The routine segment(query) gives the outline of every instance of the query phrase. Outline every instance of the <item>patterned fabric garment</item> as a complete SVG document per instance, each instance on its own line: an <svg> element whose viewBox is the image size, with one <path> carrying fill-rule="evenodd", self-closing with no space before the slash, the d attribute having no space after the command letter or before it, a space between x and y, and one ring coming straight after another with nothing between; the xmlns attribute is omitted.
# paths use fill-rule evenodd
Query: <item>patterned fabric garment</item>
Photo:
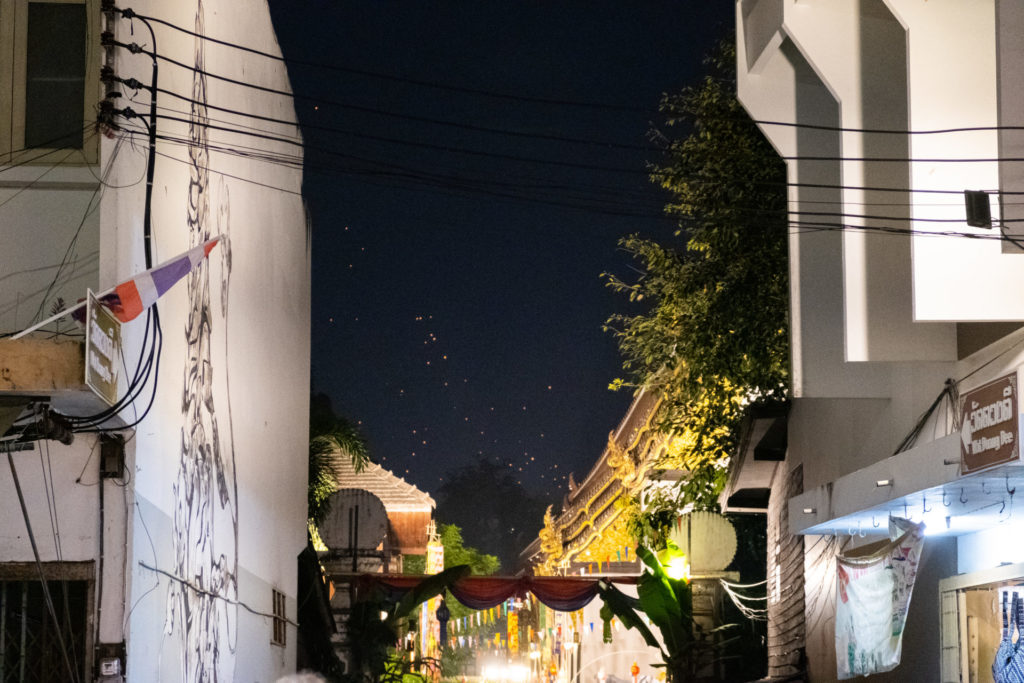
<svg viewBox="0 0 1024 683"><path fill-rule="evenodd" d="M1004 671L1004 676L1003 680L1007 683L1024 683L1024 599L1016 601L1016 608L1014 611L1014 623L1017 633L1017 639L1013 653Z"/></svg>
<svg viewBox="0 0 1024 683"><path fill-rule="evenodd" d="M1015 653L1015 649L1012 640L1012 630L1009 625L1009 615L1007 607L1007 593L1004 592L1002 598L1002 636L993 660L992 671L994 683L1008 683L1005 671ZM1018 602L1017 593L1013 593L1012 611L1016 614Z"/></svg>

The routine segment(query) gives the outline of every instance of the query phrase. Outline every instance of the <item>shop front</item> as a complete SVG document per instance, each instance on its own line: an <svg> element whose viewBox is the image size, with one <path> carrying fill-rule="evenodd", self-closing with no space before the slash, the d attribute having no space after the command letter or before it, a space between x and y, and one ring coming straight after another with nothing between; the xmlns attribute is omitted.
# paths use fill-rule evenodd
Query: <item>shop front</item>
<svg viewBox="0 0 1024 683"><path fill-rule="evenodd" d="M1024 466L1018 446L1021 416L1018 398L1019 369L970 388L953 403L956 409L928 416L928 428L945 434L790 498L788 508L791 531L806 537L834 538L834 562L839 565L888 533L892 519L923 525L923 548L906 622L902 661L892 674L933 671L926 679L952 683L980 683L998 680L992 669L1003 667L1017 637L1013 595L1017 592L1024 613L1024 511L1015 493L1024 491ZM825 649L834 647L829 657L838 662L839 679L844 677L837 603L843 598L837 594L821 615L807 614L808 624L818 624L819 634L808 633L808 656L822 656ZM842 572L827 571L819 589L840 593ZM1009 632L1011 649L1000 647ZM1009 629L1002 626L1005 611Z"/></svg>

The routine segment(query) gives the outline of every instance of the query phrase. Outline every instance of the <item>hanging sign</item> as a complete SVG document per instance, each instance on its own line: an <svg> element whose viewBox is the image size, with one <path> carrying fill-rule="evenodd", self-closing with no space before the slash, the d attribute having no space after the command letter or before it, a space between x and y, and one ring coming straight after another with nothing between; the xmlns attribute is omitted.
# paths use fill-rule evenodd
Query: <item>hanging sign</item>
<svg viewBox="0 0 1024 683"><path fill-rule="evenodd" d="M961 401L961 474L968 474L1006 463L1016 462L1019 458L1018 439L1019 435L1018 418L1017 373L1015 372L987 383L963 395Z"/></svg>
<svg viewBox="0 0 1024 683"><path fill-rule="evenodd" d="M103 306L90 289L87 294L85 361L85 383L102 399L111 406L117 402L118 377L118 359L121 349L121 323L107 308Z"/></svg>
<svg viewBox="0 0 1024 683"><path fill-rule="evenodd" d="M509 612L507 616L507 640L509 653L513 655L518 654L519 648L519 634L518 613L514 612Z"/></svg>

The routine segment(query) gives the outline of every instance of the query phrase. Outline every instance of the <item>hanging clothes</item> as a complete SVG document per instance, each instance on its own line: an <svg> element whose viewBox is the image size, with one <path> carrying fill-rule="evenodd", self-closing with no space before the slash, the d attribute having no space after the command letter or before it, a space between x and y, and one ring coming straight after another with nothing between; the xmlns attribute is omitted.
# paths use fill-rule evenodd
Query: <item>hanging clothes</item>
<svg viewBox="0 0 1024 683"><path fill-rule="evenodd" d="M1014 646L1012 638L1012 629L1010 625L1011 614L1015 616L1018 599L1018 594L1014 591L1010 611L1008 611L1007 601L1008 593L1003 591L1002 598L1002 629L1001 638L992 662L992 672L994 683L1007 683L1005 671L1014 653Z"/></svg>
<svg viewBox="0 0 1024 683"><path fill-rule="evenodd" d="M892 670L900 663L903 632L922 548L924 525L899 518L890 518L889 529L890 539L871 544L837 556L837 592L835 634L838 679L842 680Z"/></svg>
<svg viewBox="0 0 1024 683"><path fill-rule="evenodd" d="M1019 598L1018 593L1014 591L1009 612L1007 608L1006 592L1003 594L1002 607L1003 630L1002 637L996 652L992 668L994 683L1024 683L1024 619L1024 598ZM1014 645L1013 638L1014 630L1017 634L1017 640Z"/></svg>

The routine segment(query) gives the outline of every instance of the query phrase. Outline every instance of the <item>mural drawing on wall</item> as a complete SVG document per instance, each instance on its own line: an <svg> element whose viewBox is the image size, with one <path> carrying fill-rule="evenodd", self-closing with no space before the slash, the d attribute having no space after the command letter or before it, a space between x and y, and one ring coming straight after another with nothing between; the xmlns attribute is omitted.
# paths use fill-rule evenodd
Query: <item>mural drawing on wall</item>
<svg viewBox="0 0 1024 683"><path fill-rule="evenodd" d="M172 584L169 589L165 632L178 638L182 682L228 681L233 679L233 658L225 655L235 650L237 630L238 566L238 502L230 402L226 405L227 433L221 433L214 397L213 324L208 264L187 275L189 309L184 329L186 345L183 374L181 443L178 473L172 485L174 503L173 532L175 575L188 579L202 593L182 584ZM187 222L190 246L198 245L219 233L227 234L229 216L226 187L219 185L220 202L213 227L210 223L210 197L208 124L204 41L197 37L194 46L194 66L188 152L190 176L187 200ZM224 330L219 332L226 350L228 276L230 268L230 241L225 239L222 247L220 297ZM198 0L194 30L199 37L205 35L202 0ZM220 358L226 388L226 353Z"/></svg>

